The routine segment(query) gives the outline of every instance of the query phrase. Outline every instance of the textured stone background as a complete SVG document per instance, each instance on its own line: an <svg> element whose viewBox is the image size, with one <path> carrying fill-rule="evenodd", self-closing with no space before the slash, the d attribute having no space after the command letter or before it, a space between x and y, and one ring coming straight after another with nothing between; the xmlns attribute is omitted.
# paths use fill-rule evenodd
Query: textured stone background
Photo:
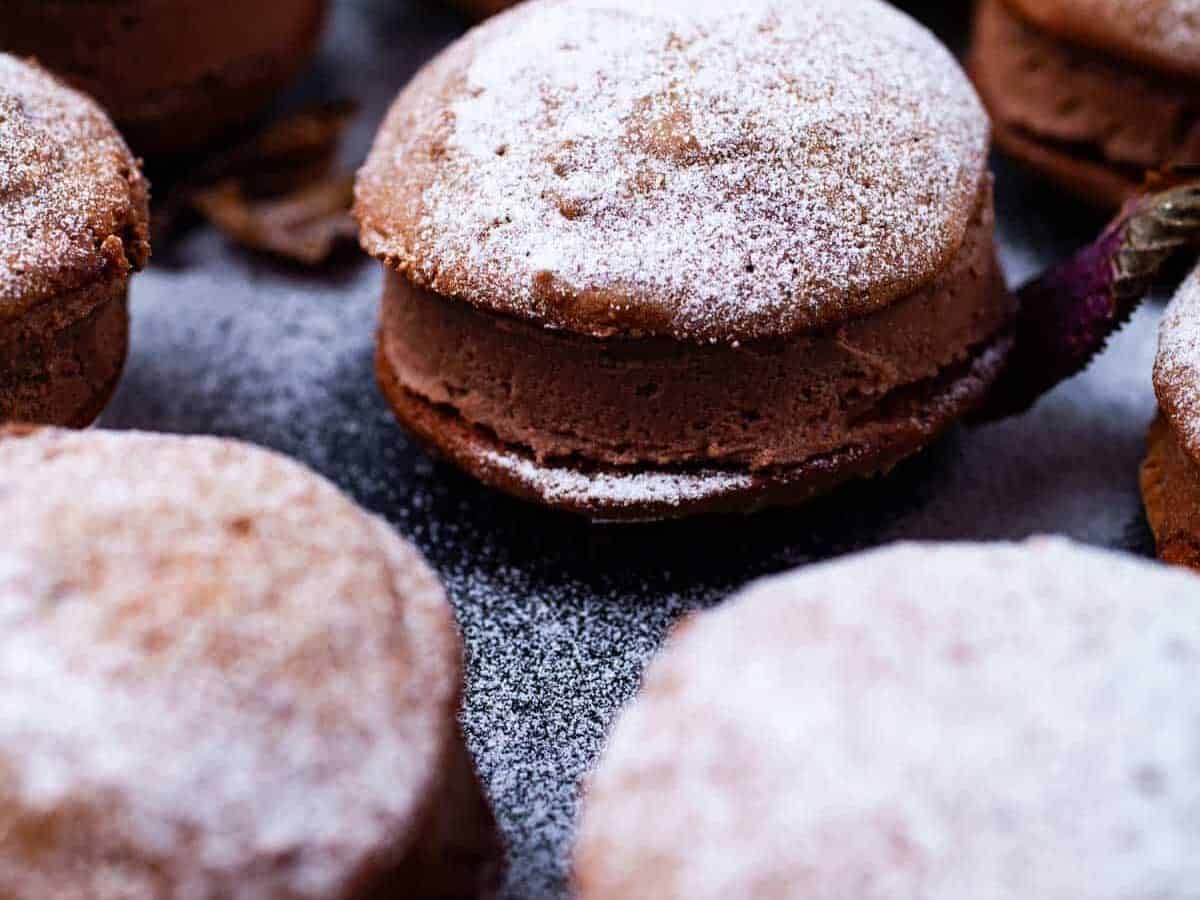
<svg viewBox="0 0 1200 900"><path fill-rule="evenodd" d="M960 430L886 480L849 489L800 512L767 514L748 520L604 531L535 510L483 490L416 449L394 423L374 386L370 355L380 277L374 263L353 256L326 274L310 275L232 249L203 229L156 257L154 267L135 281L133 353L121 390L103 423L110 427L221 433L257 442L296 456L330 477L367 507L384 515L423 550L448 583L470 655L464 728L511 848L510 898L562 897L578 779L594 757L615 711L634 692L640 670L672 621L688 610L711 605L749 579L815 560L898 539L994 539L1057 531L1087 542L1148 552L1150 542L1137 497L1136 472L1153 403L1149 376L1161 303L1149 303L1086 374L1054 392L1023 418L975 430ZM389 99L426 58L466 28L463 19L438 7L392 0L343 0L337 6L321 59L289 102L316 95L355 95L364 107L347 147L347 162L360 158ZM1043 184L997 159L997 191L1005 269L1015 284L1095 233L1100 221ZM961 45L967 3L929 3L922 14L955 46Z"/></svg>

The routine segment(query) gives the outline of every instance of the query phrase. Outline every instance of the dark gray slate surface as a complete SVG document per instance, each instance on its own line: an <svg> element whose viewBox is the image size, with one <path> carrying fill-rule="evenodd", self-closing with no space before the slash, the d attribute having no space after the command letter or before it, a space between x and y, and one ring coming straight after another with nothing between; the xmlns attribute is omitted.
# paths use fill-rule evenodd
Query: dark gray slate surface
<svg viewBox="0 0 1200 900"><path fill-rule="evenodd" d="M562 897L577 780L593 759L616 709L633 693L642 666L671 622L687 610L711 605L751 578L894 539L1013 538L1054 531L1093 543L1147 552L1149 540L1137 497L1136 472L1153 403L1149 375L1160 303L1146 306L1089 372L1047 397L1030 415L977 430L960 430L884 481L853 487L800 512L766 514L746 521L707 522L621 531L598 530L509 501L477 486L418 451L393 421L373 385L371 347L380 278L373 263L352 258L329 273L310 275L232 249L203 229L161 254L135 284L133 352L124 382L103 423L109 427L226 434L264 444L307 461L416 542L447 582L468 646L469 679L463 720L472 750L512 850L509 897ZM365 104L347 149L348 161L360 157L387 102L419 65L466 26L454 13L398 0L345 0L338 5L321 60L293 97L352 94ZM1094 234L1099 220L1037 181L998 160L998 196L1004 264L1015 283ZM929 3L926 13L953 44L962 40L961 4Z"/></svg>

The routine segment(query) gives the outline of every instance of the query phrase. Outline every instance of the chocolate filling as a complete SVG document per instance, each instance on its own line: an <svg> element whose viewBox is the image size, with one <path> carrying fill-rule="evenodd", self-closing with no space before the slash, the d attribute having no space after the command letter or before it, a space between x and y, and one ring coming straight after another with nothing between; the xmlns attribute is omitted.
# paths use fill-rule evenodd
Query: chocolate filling
<svg viewBox="0 0 1200 900"><path fill-rule="evenodd" d="M557 461L625 467L717 466L762 471L794 465L847 448L886 444L912 423L886 414L905 390L959 369L1009 324L1015 306L998 273L992 242L990 193L972 222L965 243L949 268L933 284L884 310L843 324L781 341L709 346L662 339L598 339L545 329L535 324L490 314L417 288L393 272L386 276L379 350L396 382L407 391L543 463Z"/></svg>

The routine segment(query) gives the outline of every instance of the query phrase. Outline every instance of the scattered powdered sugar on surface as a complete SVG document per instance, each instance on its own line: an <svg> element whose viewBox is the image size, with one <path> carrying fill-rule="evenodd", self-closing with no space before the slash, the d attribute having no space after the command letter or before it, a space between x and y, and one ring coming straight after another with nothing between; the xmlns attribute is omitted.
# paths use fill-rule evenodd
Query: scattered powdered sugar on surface
<svg viewBox="0 0 1200 900"><path fill-rule="evenodd" d="M0 52L0 311L40 298L58 273L94 266L98 245L109 233L95 233L99 221L124 221L131 204L129 183L124 173L134 167L131 155L105 116L91 100L58 84L43 71Z"/></svg>
<svg viewBox="0 0 1200 900"><path fill-rule="evenodd" d="M359 194L366 246L419 281L475 303L586 331L628 327L695 339L732 340L786 333L876 307L932 277L959 247L980 188L988 137L987 119L960 67L940 43L908 17L878 0L802 3L756 0L731 8L726 0L556 0L531 3L483 26L436 64L442 73L404 95L366 168ZM419 210L384 209L420 192Z"/></svg>
<svg viewBox="0 0 1200 900"><path fill-rule="evenodd" d="M503 452L487 449L479 454L486 463L506 471L522 482L533 487L550 503L565 501L600 504L616 507L663 503L675 505L688 501L717 496L751 485L750 475L712 470L693 473L647 472L596 472L588 473L565 467L543 466L514 452Z"/></svg>
<svg viewBox="0 0 1200 900"><path fill-rule="evenodd" d="M107 427L219 433L256 441L299 458L330 477L367 508L382 514L430 560L448 588L467 647L468 674L462 726L511 850L508 900L562 900L580 778L600 750L616 710L636 691L640 674L670 624L687 611L716 603L752 578L895 539L1008 539L1052 531L1145 554L1153 552L1137 493L1137 470L1154 404L1150 381L1159 306L1148 302L1087 372L1056 389L1025 416L979 429L962 429L887 478L850 488L804 509L737 519L601 530L502 497L428 458L396 424L373 382L372 355L380 288L377 267L364 260L322 274L300 273L232 250L210 232L200 230L176 247L156 248L155 264L133 281L131 358L106 420ZM337 0L320 72L322 86L355 94L365 105L348 158L365 151L374 125L415 68L464 29L456 14L416 3ZM1001 255L1011 279L1023 278L1093 238L1100 223L1065 199L1046 204L1045 186L999 159L997 189ZM953 34L964 25L960 7L928 5Z"/></svg>
<svg viewBox="0 0 1200 900"><path fill-rule="evenodd" d="M0 510L19 526L0 547L0 681L0 833L25 834L51 815L69 815L95 853L95 866L69 869L34 865L8 841L0 851L0 894L23 897L50 896L49 883L72 896L226 896L234 900L339 897L371 855L391 848L413 827L449 730L445 712L456 689L456 646L443 593L418 558L319 478L280 457L211 439L44 432L0 443ZM48 852L71 850L50 840ZM145 866L114 862L134 856Z"/></svg>
<svg viewBox="0 0 1200 900"><path fill-rule="evenodd" d="M580 831L582 896L752 897L765 885L787 885L811 900L896 897L1063 900L1147 897L1193 900L1200 896L1197 807L1200 802L1200 700L1191 686L1200 675L1200 579L1189 573L1053 540L1022 545L903 545L763 581L689 624L648 669L642 695L618 721L589 791Z"/></svg>
<svg viewBox="0 0 1200 900"><path fill-rule="evenodd" d="M1154 369L1155 388L1160 404L1187 451L1194 458L1200 461L1200 267L1194 271L1180 288L1164 316L1159 333L1159 347Z"/></svg>

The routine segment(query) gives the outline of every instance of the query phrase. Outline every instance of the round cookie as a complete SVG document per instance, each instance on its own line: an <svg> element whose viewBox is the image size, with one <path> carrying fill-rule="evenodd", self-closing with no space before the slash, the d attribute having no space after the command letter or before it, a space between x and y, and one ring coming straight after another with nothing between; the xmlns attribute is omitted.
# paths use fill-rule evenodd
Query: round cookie
<svg viewBox="0 0 1200 900"><path fill-rule="evenodd" d="M1199 268L1189 276L1168 308L1160 327L1159 344L1152 380L1160 411L1149 432L1146 458L1141 470L1141 488L1148 521L1155 536L1159 556L1165 561L1200 569L1200 272Z"/></svg>
<svg viewBox="0 0 1200 900"><path fill-rule="evenodd" d="M104 113L90 99L66 87L35 65L0 53L0 422L14 420L81 427L89 423L102 411L122 372L128 341L127 292L130 274L144 266L149 256L147 185L133 156Z"/></svg>
<svg viewBox="0 0 1200 900"><path fill-rule="evenodd" d="M987 116L950 54L910 18L877 0L800 4L755 0L733 15L717 0L670 0L647 8L630 0L535 0L495 17L456 43L418 74L395 103L358 178L356 208L363 246L387 266L377 364L380 383L400 419L418 437L478 478L521 497L600 519L647 519L799 502L850 478L879 473L922 447L978 402L1003 362L1014 308L995 263Z"/></svg>
<svg viewBox="0 0 1200 900"><path fill-rule="evenodd" d="M233 0L6 0L0 50L32 56L104 105L137 153L157 158L203 147L223 133L255 116L284 85L301 72L316 48L327 0L272 0L250 6Z"/></svg>
<svg viewBox="0 0 1200 900"><path fill-rule="evenodd" d="M0 557L0 894L11 900L115 900L121 898L376 900L386 897L464 898L490 895L500 857L494 825L456 725L461 676L460 643L444 592L418 553L320 477L283 457L232 441L139 434L8 429L0 438L0 514L21 527L8 531Z"/></svg>
<svg viewBox="0 0 1200 900"><path fill-rule="evenodd" d="M1132 3L1127 0L983 0L978 4L970 57L970 70L993 117L998 142L1005 150L1100 206L1116 206L1139 190L1148 169L1200 164L1200 7L1191 0L1162 0Z"/></svg>
<svg viewBox="0 0 1200 900"><path fill-rule="evenodd" d="M1021 545L901 545L759 582L718 609L689 619L647 671L640 694L623 712L585 789L573 869L579 900L636 896L697 899L730 897L887 900L951 900L1191 898L1200 879L1196 809L1200 807L1200 702L1193 687L1200 676L1200 582L1193 575L1116 554L1045 539Z"/></svg>

